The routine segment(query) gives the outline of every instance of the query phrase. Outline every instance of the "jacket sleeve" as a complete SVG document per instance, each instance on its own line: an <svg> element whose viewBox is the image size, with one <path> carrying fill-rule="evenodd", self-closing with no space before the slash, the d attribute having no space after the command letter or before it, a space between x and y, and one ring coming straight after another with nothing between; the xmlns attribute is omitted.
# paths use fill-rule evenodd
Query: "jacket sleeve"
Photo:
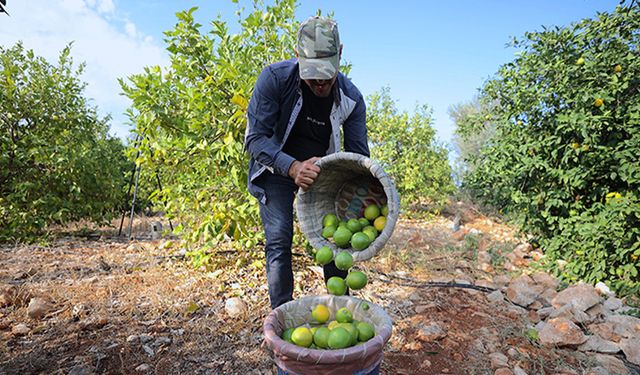
<svg viewBox="0 0 640 375"><path fill-rule="evenodd" d="M368 144L366 122L366 106L362 95L359 96L354 109L343 125L344 141L344 147L345 151L357 153L369 157L370 155Z"/></svg>
<svg viewBox="0 0 640 375"><path fill-rule="evenodd" d="M281 151L275 130L280 110L278 83L275 77L268 66L260 74L255 85L248 107L248 120L247 129L245 137L245 147L251 157L274 172L284 176L288 176L288 171L290 166L296 159Z"/></svg>

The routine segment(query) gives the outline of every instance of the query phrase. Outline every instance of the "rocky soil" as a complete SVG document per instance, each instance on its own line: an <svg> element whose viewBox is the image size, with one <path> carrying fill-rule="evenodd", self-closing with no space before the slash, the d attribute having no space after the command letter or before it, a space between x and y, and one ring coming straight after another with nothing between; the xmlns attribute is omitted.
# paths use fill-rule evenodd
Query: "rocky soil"
<svg viewBox="0 0 640 375"><path fill-rule="evenodd" d="M193 269L178 242L165 239L126 241L105 234L94 241L69 236L46 245L0 247L0 374L275 374L271 352L262 345L262 323L269 309L262 256L256 255L245 257L229 249L212 254L212 268ZM393 336L387 345L381 374L530 374L640 374L640 312L631 300L617 297L604 285L566 285L532 267L545 254L517 236L512 229L469 209L457 210L459 216L447 215L425 220L402 219L386 248L375 259L356 265L369 275L370 282L365 289L351 294L382 306L395 322ZM301 250L295 250L294 264L296 296L325 294L320 271Z"/></svg>

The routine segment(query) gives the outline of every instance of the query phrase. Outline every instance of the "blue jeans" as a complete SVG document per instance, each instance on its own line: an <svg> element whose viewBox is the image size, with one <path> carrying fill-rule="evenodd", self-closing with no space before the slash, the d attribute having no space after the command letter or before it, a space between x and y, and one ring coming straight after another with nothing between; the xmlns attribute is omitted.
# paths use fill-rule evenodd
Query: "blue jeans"
<svg viewBox="0 0 640 375"><path fill-rule="evenodd" d="M294 200L298 187L291 178L273 174L267 171L256 181L265 190L266 204L260 203L260 214L266 241L265 249L266 261L266 270L270 302L273 309L293 299L293 286L292 255L291 248L292 244L294 211L293 206ZM347 272L338 270L333 262L323 267L325 282L330 277L335 276L346 277Z"/></svg>

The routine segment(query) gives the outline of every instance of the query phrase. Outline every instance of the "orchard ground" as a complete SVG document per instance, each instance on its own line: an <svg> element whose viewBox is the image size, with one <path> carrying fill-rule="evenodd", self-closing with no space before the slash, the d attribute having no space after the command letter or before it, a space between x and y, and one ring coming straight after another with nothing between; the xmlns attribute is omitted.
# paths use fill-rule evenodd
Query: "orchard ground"
<svg viewBox="0 0 640 375"><path fill-rule="evenodd" d="M108 230L99 239L89 240L74 236L65 237L45 246L3 246L0 252L0 292L11 289L14 297L0 308L0 374L109 374L132 373L176 374L275 374L271 354L262 344L262 323L270 310L263 259L238 260L238 253L222 248L212 257L217 269L196 270L186 261L177 241L155 240L128 242L113 236L113 230ZM394 330L381 369L383 374L586 374L598 365L594 356L566 347L546 347L526 330L537 318L531 309L523 309L506 300L491 302L486 291L461 286L468 285L498 288L499 282L526 271L538 253L514 254L513 250L522 242L511 228L479 213L473 207L452 205L443 215L423 220L402 218L386 247L374 259L354 265L369 276L369 285L351 294L382 306L394 320ZM320 269L302 249L294 249L295 296L326 294ZM225 309L225 303L232 297L240 297L243 304L234 312ZM41 302L42 314L27 306L32 297ZM462 229L453 233L455 211L462 217ZM455 282L462 287L434 287L433 281ZM618 353L617 359L626 364L629 375L638 369Z"/></svg>

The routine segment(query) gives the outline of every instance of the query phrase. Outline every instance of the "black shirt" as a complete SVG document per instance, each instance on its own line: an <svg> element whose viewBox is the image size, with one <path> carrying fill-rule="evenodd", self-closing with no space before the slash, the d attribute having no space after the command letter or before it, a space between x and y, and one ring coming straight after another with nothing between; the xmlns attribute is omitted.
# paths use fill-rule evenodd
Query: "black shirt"
<svg viewBox="0 0 640 375"><path fill-rule="evenodd" d="M311 90L306 83L301 82L303 104L300 112L283 148L284 152L293 157L299 161L303 161L315 156L320 157L325 156L328 148L330 139L332 126L331 127L330 116L333 104L333 93L325 98L317 97Z"/></svg>

